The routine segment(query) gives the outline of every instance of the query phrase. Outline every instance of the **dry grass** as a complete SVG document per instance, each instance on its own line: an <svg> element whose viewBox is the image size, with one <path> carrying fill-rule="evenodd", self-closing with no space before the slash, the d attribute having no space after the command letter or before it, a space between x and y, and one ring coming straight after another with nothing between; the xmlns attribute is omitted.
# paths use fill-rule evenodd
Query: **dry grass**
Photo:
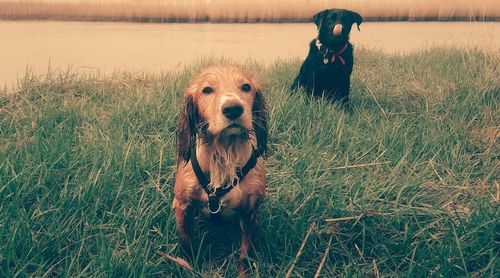
<svg viewBox="0 0 500 278"><path fill-rule="evenodd" d="M182 1L166 0L162 1L156 0L133 1L117 0L113 1L31 0L0 0L0 19L39 19L62 20L109 21L168 22L301 22L308 21L315 12L327 8L346 8L355 10L362 14L367 20L408 20L412 21L425 20L500 20L500 5L497 5L497 0L481 0L477 1L463 0L421 0L417 1L403 0L339 0L335 1L315 0L308 1L290 0L216 0L198 1L192 0Z"/></svg>

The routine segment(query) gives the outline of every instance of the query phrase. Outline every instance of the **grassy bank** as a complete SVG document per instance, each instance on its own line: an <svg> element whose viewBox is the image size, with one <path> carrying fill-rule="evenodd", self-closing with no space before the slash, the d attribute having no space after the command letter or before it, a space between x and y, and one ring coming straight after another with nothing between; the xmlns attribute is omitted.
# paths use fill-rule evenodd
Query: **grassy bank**
<svg viewBox="0 0 500 278"><path fill-rule="evenodd" d="M352 81L353 114L345 114L334 105L320 101L307 102L301 95L290 95L288 89L301 61L279 62L269 67L248 63L244 66L261 75L270 111L270 151L267 161L268 196L262 210L262 219L252 257L255 272L262 277L283 276L290 267L309 228L316 223L294 270L294 276L313 277L331 238L330 250L321 274L327 277L338 276L492 276L499 271L498 221L499 217L499 144L500 54L437 48L405 56L395 56L359 49ZM158 252L181 256L171 204L175 169L174 152L177 115L180 110L182 91L191 76L201 68L217 61L207 61L163 76L130 76L87 77L71 74L52 76L40 81L27 76L17 94L0 96L0 257L0 276L165 276L189 276L189 273L161 257ZM237 232L226 227L213 227L199 219L196 231L199 249L193 265L197 273L212 277L235 275L239 244ZM359 216L357 220L330 221L326 219Z"/></svg>
<svg viewBox="0 0 500 278"><path fill-rule="evenodd" d="M85 0L28 0L22 1L0 0L0 19L17 20L70 20L93 21L170 22L251 22L310 22L312 15L321 10L328 8L345 8L357 11L367 20L376 21L396 20L421 21L437 20L452 21L458 20L467 21L483 21L487 20L496 21L500 20L500 7L496 0L482 0L478 1L462 0L420 0L416 1L410 0L311 0L307 1L299 0L223 0L211 1L187 0L183 1L163 0L144 0L140 1L118 0L107 1Z"/></svg>

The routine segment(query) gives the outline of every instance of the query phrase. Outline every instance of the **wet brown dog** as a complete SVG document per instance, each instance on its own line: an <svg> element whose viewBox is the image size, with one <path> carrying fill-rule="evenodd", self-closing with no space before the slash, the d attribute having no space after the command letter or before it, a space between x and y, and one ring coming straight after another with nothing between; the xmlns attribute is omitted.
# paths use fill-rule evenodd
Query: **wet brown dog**
<svg viewBox="0 0 500 278"><path fill-rule="evenodd" d="M194 213L198 212L212 221L225 221L238 218L242 231L242 237L239 272L242 277L245 272L245 260L259 219L258 208L265 195L265 169L262 155L265 150L267 141L267 112L259 83L253 75L234 66L216 66L206 70L193 79L184 93L184 108L180 117L177 146L178 156L178 166L174 191L175 197L173 203L177 223L185 250L191 250L191 236Z"/></svg>

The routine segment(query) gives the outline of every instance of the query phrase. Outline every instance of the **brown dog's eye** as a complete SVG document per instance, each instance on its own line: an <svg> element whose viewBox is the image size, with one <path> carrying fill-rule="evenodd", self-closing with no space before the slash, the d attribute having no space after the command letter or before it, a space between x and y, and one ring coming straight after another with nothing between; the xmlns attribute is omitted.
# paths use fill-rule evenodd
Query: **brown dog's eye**
<svg viewBox="0 0 500 278"><path fill-rule="evenodd" d="M204 94L209 94L213 92L213 88L208 86L206 87L204 87L202 91Z"/></svg>
<svg viewBox="0 0 500 278"><path fill-rule="evenodd" d="M242 85L241 90L245 92L248 92L252 90L250 89L252 89L250 84L246 83Z"/></svg>

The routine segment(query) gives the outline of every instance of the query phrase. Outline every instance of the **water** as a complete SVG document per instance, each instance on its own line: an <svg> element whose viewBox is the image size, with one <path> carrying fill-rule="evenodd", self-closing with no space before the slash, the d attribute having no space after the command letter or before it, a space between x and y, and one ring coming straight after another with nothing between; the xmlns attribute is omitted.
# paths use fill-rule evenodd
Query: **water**
<svg viewBox="0 0 500 278"><path fill-rule="evenodd" d="M305 58L310 40L315 37L316 28L313 23L295 24L149 24L127 23L79 22L27 21L0 21L0 87L4 84L9 88L14 88L18 79L23 77L28 67L41 76L49 69L70 69L74 72L91 72L110 73L118 71L157 73L174 70L180 66L187 65L206 56L224 56L236 61L250 58L267 64L279 59ZM456 46L469 48L478 47L496 51L500 50L500 22L477 23L457 22L368 22L361 24L361 33L353 26L351 41L358 47L377 48L389 53L406 53L420 50L433 46Z"/></svg>

